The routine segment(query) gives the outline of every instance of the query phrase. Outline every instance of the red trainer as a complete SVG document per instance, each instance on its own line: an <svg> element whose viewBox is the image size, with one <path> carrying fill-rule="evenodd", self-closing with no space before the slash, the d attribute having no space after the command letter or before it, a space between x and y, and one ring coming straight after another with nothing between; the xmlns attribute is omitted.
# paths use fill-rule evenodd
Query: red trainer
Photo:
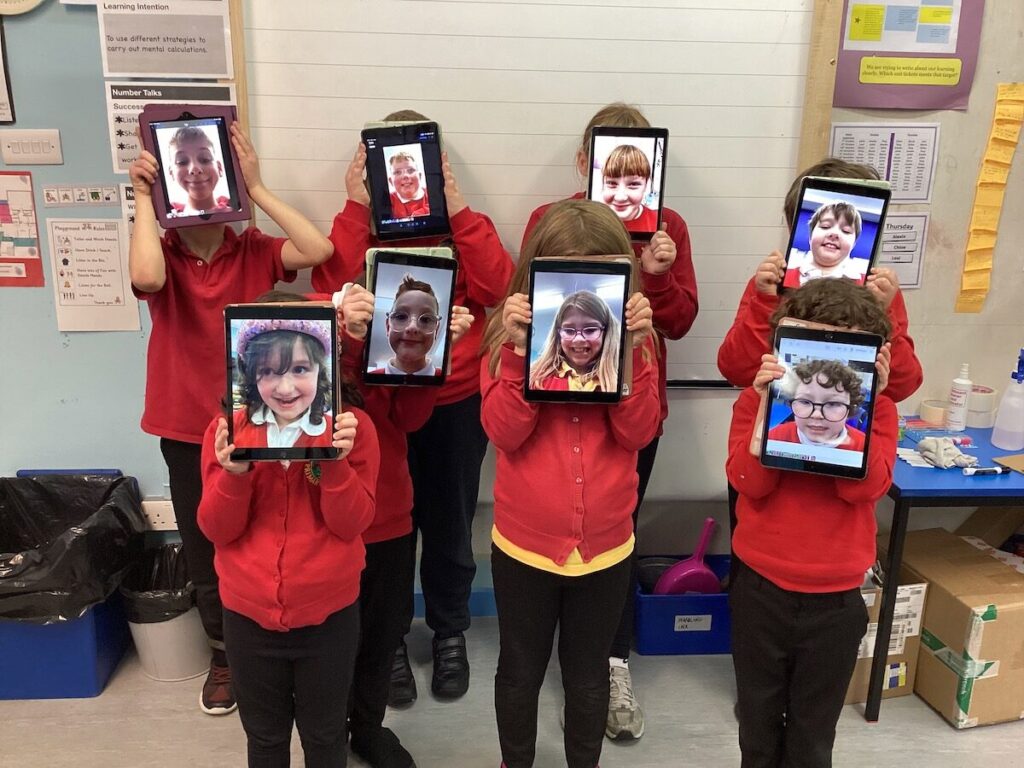
<svg viewBox="0 0 1024 768"><path fill-rule="evenodd" d="M231 675L229 667L217 665L211 662L210 669L201 693L200 706L203 712L210 715L226 715L236 710L237 704L234 697L231 682Z"/></svg>

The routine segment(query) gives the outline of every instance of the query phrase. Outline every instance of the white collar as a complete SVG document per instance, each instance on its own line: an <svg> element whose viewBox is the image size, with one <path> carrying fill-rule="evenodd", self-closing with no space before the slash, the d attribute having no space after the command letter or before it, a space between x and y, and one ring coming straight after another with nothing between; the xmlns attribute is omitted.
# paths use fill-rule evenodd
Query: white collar
<svg viewBox="0 0 1024 768"><path fill-rule="evenodd" d="M255 425L267 425L267 447L272 448L288 448L293 446L302 432L312 437L320 436L326 431L327 425L326 417L317 426L310 423L310 412L308 408L301 418L283 428L279 428L275 418L265 405L251 415L250 421Z"/></svg>
<svg viewBox="0 0 1024 768"><path fill-rule="evenodd" d="M797 427L797 433L800 443L804 445L836 448L845 444L849 438L846 425L844 424L843 430L837 438L826 442L814 442L807 438L801 430Z"/></svg>
<svg viewBox="0 0 1024 768"><path fill-rule="evenodd" d="M431 360L430 356L426 356L426 365L421 369L415 372L411 375L427 375L431 376L436 375L436 369ZM398 375L409 375L407 372L393 365L394 359L388 361L385 368L387 374Z"/></svg>

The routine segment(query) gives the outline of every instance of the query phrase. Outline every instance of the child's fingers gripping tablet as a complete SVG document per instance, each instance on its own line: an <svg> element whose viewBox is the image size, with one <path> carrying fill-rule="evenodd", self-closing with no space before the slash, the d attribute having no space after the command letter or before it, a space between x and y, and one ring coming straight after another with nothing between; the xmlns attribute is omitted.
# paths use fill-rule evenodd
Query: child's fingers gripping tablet
<svg viewBox="0 0 1024 768"><path fill-rule="evenodd" d="M244 473L248 471L250 467L250 462L240 462L232 461L231 456L235 449L234 444L228 443L228 431L226 419L222 417L218 419L218 423L215 435L215 453L221 466L227 471L233 473Z"/></svg>
<svg viewBox="0 0 1024 768"><path fill-rule="evenodd" d="M785 272L785 257L777 250L773 250L767 258L760 263L755 274L755 288L760 293L768 295L777 295L777 288L784 278Z"/></svg>
<svg viewBox="0 0 1024 768"><path fill-rule="evenodd" d="M532 310L527 296L517 292L506 299L502 312L502 323L505 330L508 334L512 343L517 350L525 350L527 339L527 326L532 322Z"/></svg>
<svg viewBox="0 0 1024 768"><path fill-rule="evenodd" d="M883 392L888 384L888 380L891 368L891 342L886 342L882 346L876 359L875 368L878 376L877 387L877 392Z"/></svg>
<svg viewBox="0 0 1024 768"><path fill-rule="evenodd" d="M247 188L251 191L262 184L261 179L259 161L251 141L238 122L231 123L230 130L232 144L235 150L241 172Z"/></svg>
<svg viewBox="0 0 1024 768"><path fill-rule="evenodd" d="M659 231L654 234L649 244L642 250L640 260L643 271L652 274L661 274L668 271L672 267L677 255L677 250L675 242L667 232L667 223L663 222Z"/></svg>
<svg viewBox="0 0 1024 768"><path fill-rule="evenodd" d="M633 347L640 347L651 334L653 327L653 312L649 300L641 293L637 292L632 295L625 307L626 329L633 334Z"/></svg>
<svg viewBox="0 0 1024 768"><path fill-rule="evenodd" d="M468 207L461 193L455 176L450 163L447 152L442 152L442 169L444 181L444 190L448 208L449 219Z"/></svg>
<svg viewBox="0 0 1024 768"><path fill-rule="evenodd" d="M770 354L764 354L761 359L761 365L754 379L753 384L754 390L763 395L767 393L768 386L771 382L780 378L785 374L785 368L778 362L778 358L774 355Z"/></svg>
<svg viewBox="0 0 1024 768"><path fill-rule="evenodd" d="M151 194L151 187L156 181L159 170L156 158L149 152L143 149L137 159L130 164L129 174L135 193L147 195Z"/></svg>
<svg viewBox="0 0 1024 768"><path fill-rule="evenodd" d="M469 330L474 321L474 317L466 307L453 305L451 322L449 327L452 343L457 343Z"/></svg>
<svg viewBox="0 0 1024 768"><path fill-rule="evenodd" d="M346 192L348 199L365 206L369 207L371 202L364 178L367 159L367 153L365 144L360 142L352 159L346 171L345 180Z"/></svg>
<svg viewBox="0 0 1024 768"><path fill-rule="evenodd" d="M368 324L373 317L374 303L374 296L369 290L354 284L349 286L341 305L339 316L350 336L357 339L365 338L368 328Z"/></svg>
<svg viewBox="0 0 1024 768"><path fill-rule="evenodd" d="M339 451L338 460L342 459L346 457L353 447L356 435L358 422L354 413L347 411L338 414L335 420L335 430L333 436L333 447Z"/></svg>

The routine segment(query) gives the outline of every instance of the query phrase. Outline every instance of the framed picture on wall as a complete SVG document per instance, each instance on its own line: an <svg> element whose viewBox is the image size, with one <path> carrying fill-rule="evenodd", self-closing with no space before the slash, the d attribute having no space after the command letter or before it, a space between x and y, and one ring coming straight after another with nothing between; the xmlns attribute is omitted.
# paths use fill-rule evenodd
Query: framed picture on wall
<svg viewBox="0 0 1024 768"><path fill-rule="evenodd" d="M12 92L10 82L6 40L2 17L0 17L0 66L2 66L3 86L0 90L0 124L12 124L16 123Z"/></svg>

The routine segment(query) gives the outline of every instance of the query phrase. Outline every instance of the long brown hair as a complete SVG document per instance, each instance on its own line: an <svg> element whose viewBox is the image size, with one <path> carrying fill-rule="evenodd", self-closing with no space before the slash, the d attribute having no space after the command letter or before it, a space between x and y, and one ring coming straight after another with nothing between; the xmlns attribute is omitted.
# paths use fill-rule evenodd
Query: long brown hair
<svg viewBox="0 0 1024 768"><path fill-rule="evenodd" d="M632 262L632 290L639 290L640 276L627 231L616 215L604 204L582 199L567 199L552 205L531 232L522 250L505 297L496 307L488 319L481 344L481 354L489 354L489 369L492 376L497 374L501 345L510 339L501 322L506 299L516 293L528 293L530 265L536 258L564 256L628 255Z"/></svg>

